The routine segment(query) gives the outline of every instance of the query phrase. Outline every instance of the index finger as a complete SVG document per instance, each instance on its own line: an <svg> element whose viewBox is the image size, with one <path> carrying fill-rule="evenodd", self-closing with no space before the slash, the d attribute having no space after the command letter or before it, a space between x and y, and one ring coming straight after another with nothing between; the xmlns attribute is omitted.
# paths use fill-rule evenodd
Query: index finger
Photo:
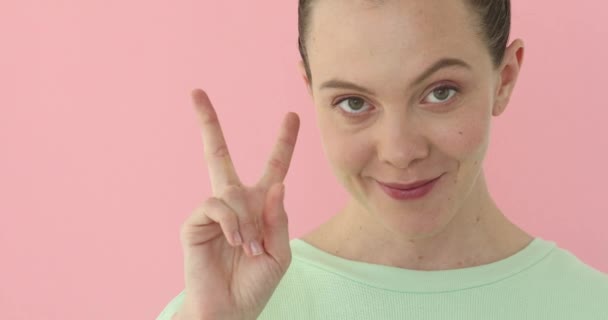
<svg viewBox="0 0 608 320"><path fill-rule="evenodd" d="M210 178L214 195L220 195L227 186L235 184L240 186L240 181L235 171L219 121L218 117L205 91L195 88L192 92L192 96L199 118L202 129L202 135L206 160L207 160Z"/></svg>
<svg viewBox="0 0 608 320"><path fill-rule="evenodd" d="M298 134L300 123L299 117L296 113L290 112L284 118L276 144L269 159L263 176L261 179L260 184L268 189L275 183L283 182L287 174L295 146Z"/></svg>

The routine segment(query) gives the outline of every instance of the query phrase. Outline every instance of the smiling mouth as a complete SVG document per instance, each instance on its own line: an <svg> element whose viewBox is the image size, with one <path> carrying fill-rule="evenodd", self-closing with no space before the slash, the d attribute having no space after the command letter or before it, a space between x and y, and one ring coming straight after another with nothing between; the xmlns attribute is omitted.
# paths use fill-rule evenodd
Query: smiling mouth
<svg viewBox="0 0 608 320"><path fill-rule="evenodd" d="M385 184L376 180L376 181L385 194L396 200L400 201L411 200L419 199L424 197L432 191L437 183L443 175L443 174L438 177L430 180L422 180L409 185L403 184ZM404 186L409 187L409 189L400 189ZM395 188L394 186L397 186L401 188Z"/></svg>
<svg viewBox="0 0 608 320"><path fill-rule="evenodd" d="M412 190L421 187L430 183L440 178L442 176L441 175L437 177L432 179L422 180L411 183L406 184L398 183L388 183L377 180L377 182L383 185L394 189L403 190Z"/></svg>

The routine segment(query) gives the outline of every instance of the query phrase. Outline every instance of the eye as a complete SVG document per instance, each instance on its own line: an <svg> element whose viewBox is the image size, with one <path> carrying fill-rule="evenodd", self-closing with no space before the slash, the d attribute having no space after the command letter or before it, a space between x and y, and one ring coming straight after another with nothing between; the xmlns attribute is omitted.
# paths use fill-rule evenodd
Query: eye
<svg viewBox="0 0 608 320"><path fill-rule="evenodd" d="M429 97L433 98L436 100L431 100L431 103L435 103L435 104L444 102L448 100L454 96L455 94L459 92L459 89L453 86L447 85L444 85L437 87L426 96Z"/></svg>
<svg viewBox="0 0 608 320"><path fill-rule="evenodd" d="M364 99L357 97L348 97L338 101L338 102L333 105L338 107L344 111L341 111L349 116L356 116L356 114L362 113L365 111L364 107L365 103L366 103Z"/></svg>

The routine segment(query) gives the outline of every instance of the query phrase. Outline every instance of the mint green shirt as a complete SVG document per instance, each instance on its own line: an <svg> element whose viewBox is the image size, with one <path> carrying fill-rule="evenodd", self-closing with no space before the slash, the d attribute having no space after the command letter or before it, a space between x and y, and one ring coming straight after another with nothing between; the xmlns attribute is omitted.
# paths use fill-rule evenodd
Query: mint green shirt
<svg viewBox="0 0 608 320"><path fill-rule="evenodd" d="M406 269L349 260L332 255L296 238L291 240L292 262L258 319L265 320L358 319L455 319L514 320L529 319L608 320L608 275L588 266L571 253L552 242L536 237L527 247L504 259L484 265L458 269L427 271ZM184 296L183 290L169 302L156 320L169 320L182 303Z"/></svg>

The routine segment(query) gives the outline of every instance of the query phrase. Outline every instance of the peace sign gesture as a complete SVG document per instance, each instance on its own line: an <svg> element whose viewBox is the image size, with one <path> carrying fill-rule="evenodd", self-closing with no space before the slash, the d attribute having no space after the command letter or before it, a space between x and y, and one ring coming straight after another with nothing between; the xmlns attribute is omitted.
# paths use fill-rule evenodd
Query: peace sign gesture
<svg viewBox="0 0 608 320"><path fill-rule="evenodd" d="M299 116L291 111L285 117L276 143L260 181L255 186L246 186L242 184L236 172L216 113L206 93L198 88L191 93L200 120L204 149L212 187L213 196L206 199L185 221L179 234L184 255L185 287L185 300L174 319L255 319L262 311L291 262L288 229L288 218L283 206L284 180L289 168L299 129Z"/></svg>

